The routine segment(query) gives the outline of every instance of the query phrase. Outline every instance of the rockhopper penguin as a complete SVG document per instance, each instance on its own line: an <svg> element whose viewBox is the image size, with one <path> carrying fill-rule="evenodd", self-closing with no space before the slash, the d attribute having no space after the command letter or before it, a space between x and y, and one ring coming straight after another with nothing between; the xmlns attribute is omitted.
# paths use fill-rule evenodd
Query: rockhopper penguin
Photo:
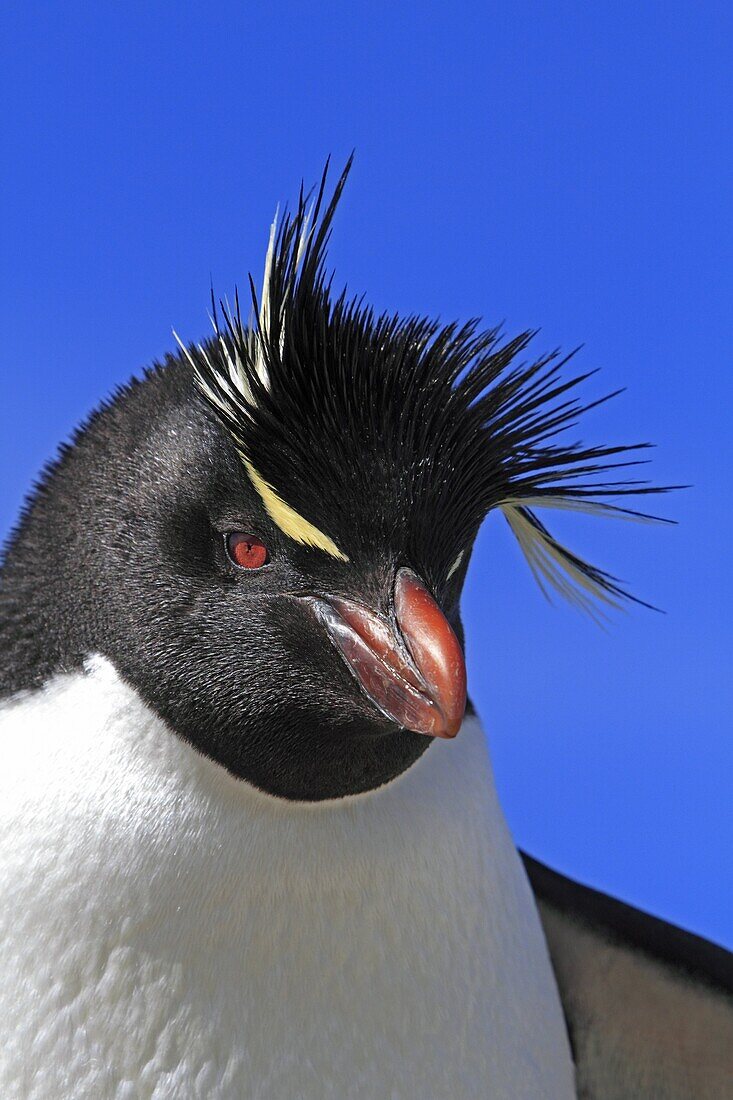
<svg viewBox="0 0 733 1100"><path fill-rule="evenodd" d="M459 600L477 529L492 508L504 514L537 579L593 614L631 597L610 577L555 540L537 513L559 509L642 520L624 501L653 487L624 480L629 448L564 442L563 432L586 408L557 356L520 362L531 333L506 341L496 330L375 314L361 301L333 295L324 257L345 171L329 199L325 183L272 229L261 291L245 321L238 302L212 309L213 335L200 345L185 344L97 410L43 474L7 546L0 582L0 887L0 1096L5 1100L196 1100L566 1100L572 1098L733 1096L731 962L723 950L594 893L517 854L498 804L481 726L467 701Z"/></svg>

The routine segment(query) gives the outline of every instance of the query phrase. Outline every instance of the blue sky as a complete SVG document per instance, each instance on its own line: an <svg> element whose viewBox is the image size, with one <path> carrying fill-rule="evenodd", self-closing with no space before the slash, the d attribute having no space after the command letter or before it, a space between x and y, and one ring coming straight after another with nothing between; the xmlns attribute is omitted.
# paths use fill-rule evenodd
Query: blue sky
<svg viewBox="0 0 733 1100"><path fill-rule="evenodd" d="M677 528L648 529L565 515L559 527L572 545L623 578L667 614L632 609L603 632L570 609L546 605L501 520L490 516L478 541L464 601L471 691L487 726L501 795L518 843L561 870L731 946L732 755L730 434L733 272L733 14L724 3L337 3L177 3L6 5L0 18L3 176L0 397L0 530L7 532L35 472L75 423L117 384L172 347L171 325L191 339L205 332L210 276L223 294L260 266L275 201L294 197L301 178L314 181L328 152L340 164L355 146L356 162L339 216L331 254L339 278L381 308L505 322L507 332L539 326L536 351L584 344L578 365L602 371L587 387L590 396L623 386L627 392L588 417L584 437L593 442L656 441L651 476L693 486L663 503Z"/></svg>

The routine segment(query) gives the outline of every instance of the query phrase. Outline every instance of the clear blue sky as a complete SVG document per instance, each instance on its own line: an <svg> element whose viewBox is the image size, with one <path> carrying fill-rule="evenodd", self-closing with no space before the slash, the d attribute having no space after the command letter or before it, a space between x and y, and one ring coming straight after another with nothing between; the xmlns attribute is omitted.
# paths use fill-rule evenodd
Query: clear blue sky
<svg viewBox="0 0 733 1100"><path fill-rule="evenodd" d="M565 536L668 613L630 611L604 633L569 609L545 604L501 521L489 518L478 543L465 596L471 690L487 725L503 802L518 842L557 868L732 946L733 760L731 638L731 420L733 329L733 16L727 3L334 3L177 3L25 3L5 6L0 19L3 182L0 395L0 528L6 532L37 469L74 425L111 388L172 346L171 325L191 338L205 332L210 275L222 293L260 266L273 205L318 175L327 152L339 163L356 146L356 163L337 223L332 255L340 278L383 308L505 321L508 332L541 325L536 350L585 343L579 364L603 369L589 393L627 386L627 393L589 417L585 435L594 441L655 440L653 477L694 486L664 503L679 527L657 530L563 516Z"/></svg>

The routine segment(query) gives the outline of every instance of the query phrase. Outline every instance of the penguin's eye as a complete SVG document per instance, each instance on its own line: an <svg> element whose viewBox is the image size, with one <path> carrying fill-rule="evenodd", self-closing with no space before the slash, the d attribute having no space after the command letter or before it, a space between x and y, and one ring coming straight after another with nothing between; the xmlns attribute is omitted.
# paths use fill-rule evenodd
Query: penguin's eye
<svg viewBox="0 0 733 1100"><path fill-rule="evenodd" d="M256 536L242 532L234 531L226 534L225 541L228 556L235 566L244 569L257 569L267 564L270 558L266 545Z"/></svg>

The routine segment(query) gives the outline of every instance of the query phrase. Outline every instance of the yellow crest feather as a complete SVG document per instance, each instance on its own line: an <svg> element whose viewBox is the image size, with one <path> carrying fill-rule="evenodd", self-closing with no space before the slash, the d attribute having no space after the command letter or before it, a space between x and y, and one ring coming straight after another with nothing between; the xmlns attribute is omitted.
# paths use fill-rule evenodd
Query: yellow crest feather
<svg viewBox="0 0 733 1100"><path fill-rule="evenodd" d="M298 513L282 499L273 487L263 478L250 461L243 458L251 483L260 497L269 516L284 534L300 544L319 549L340 561L348 562L349 558L340 550L330 537L322 532Z"/></svg>

